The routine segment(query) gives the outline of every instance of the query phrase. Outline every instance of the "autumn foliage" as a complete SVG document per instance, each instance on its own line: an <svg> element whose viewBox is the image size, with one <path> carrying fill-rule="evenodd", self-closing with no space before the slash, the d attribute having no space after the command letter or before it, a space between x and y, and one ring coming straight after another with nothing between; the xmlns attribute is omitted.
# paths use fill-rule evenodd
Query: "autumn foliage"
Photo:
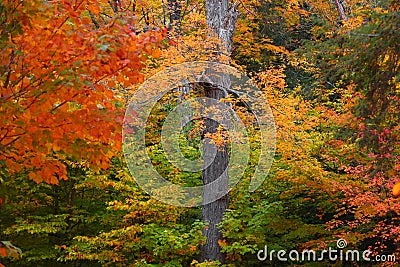
<svg viewBox="0 0 400 267"><path fill-rule="evenodd" d="M60 179L68 179L63 159L68 158L77 160L84 159L88 166L95 169L103 169L108 167L110 158L121 149L121 125L123 110L112 90L118 82L125 86L142 81L143 77L140 72L146 59L146 54L150 55L158 50L157 45L163 38L163 31L150 31L139 36L128 22L134 23L132 19L123 17L127 14L116 14L108 21L96 29L89 15L88 10L97 15L106 2L93 1L2 1L1 6L2 27L1 35L1 89L0 94L1 100L0 160L10 174L23 171L29 173L29 178L37 182L43 181L56 185Z"/></svg>
<svg viewBox="0 0 400 267"><path fill-rule="evenodd" d="M277 134L274 161L263 185L253 193L247 191L259 156L257 126L248 129L252 153L243 178L229 194L229 207L220 226L223 237L218 243L226 257L225 266L313 266L311 262L260 262L255 254L266 245L272 250L313 249L318 251L336 246L338 238L346 239L348 249L371 250L374 255L395 255L397 262L373 262L378 266L396 266L400 253L400 170L399 105L400 97L399 74L399 3L393 0L373 1L352 0L340 1L282 1L242 0L238 6L240 13L230 55L216 52L220 45L207 28L204 1L127 1L101 0L19 1L3 0L0 4L0 208L0 240L9 240L24 253L19 259L10 258L4 249L0 250L0 266L57 266L63 264L78 266L218 266L219 263L199 263L200 248L205 241L202 235L201 208L179 208L156 201L138 187L121 154L121 126L127 102L135 90L145 79L172 65L188 61L217 59L232 65L252 78L264 94L274 115ZM196 186L201 184L201 174L182 171L168 160L163 151L160 132L169 112L185 99L198 96L194 90L182 96L177 90L161 99L151 112L146 129L146 143L149 156L157 171L168 180L180 185ZM189 159L201 158L201 121L184 126L179 141L182 154ZM235 104L248 125L255 123L245 107L231 94L225 101ZM315 266L364 265L364 262L334 262L326 260ZM174 27L168 24L173 12L181 17ZM335 3L342 4L343 17Z"/></svg>

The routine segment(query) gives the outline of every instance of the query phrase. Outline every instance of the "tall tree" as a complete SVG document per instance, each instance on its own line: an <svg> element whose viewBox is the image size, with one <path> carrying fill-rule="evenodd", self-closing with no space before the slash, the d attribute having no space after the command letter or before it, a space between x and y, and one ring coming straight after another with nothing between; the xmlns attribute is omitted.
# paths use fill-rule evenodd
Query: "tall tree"
<svg viewBox="0 0 400 267"><path fill-rule="evenodd" d="M203 234L206 238L206 242L201 249L201 261L213 260L224 261L224 256L218 243L222 239L222 235L217 226L222 220L228 205L228 174L227 170L228 164L228 146L225 144L217 149L214 159L212 156L216 149L214 144L207 138L204 145L204 165L208 167L203 168L202 175L203 184L211 183L220 177L220 182L215 184L217 188L213 188L210 192L203 192L203 201L206 201L213 192L225 192L226 194L216 201L203 205L202 214L202 219L207 225L203 230ZM236 25L236 22L239 14L235 4L230 5L228 0L206 0L206 13L207 23L212 31L223 45L218 47L218 54L224 53L229 54L232 46L232 40ZM219 100L227 96L224 91L214 85L209 84L205 86L205 95L207 98ZM215 120L207 119L205 123L206 129L206 133L215 133L219 125ZM230 81L228 77L221 75L220 77L225 88L229 88Z"/></svg>

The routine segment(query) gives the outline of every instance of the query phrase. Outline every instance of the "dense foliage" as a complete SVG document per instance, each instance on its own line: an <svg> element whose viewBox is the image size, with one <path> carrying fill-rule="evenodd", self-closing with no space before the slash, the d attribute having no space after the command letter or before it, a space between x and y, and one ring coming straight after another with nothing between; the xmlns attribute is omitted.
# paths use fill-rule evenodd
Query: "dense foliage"
<svg viewBox="0 0 400 267"><path fill-rule="evenodd" d="M124 110L131 95L146 78L176 63L207 59L218 44L207 29L204 1L107 1L103 0L53 1L38 0L24 1L2 0L0 4L0 153L0 240L9 241L23 252L18 258L0 250L0 266L97 266L217 266L219 263L199 263L199 249L204 240L202 236L201 208L181 208L157 202L138 187L126 166L121 150L121 128ZM347 248L373 251L373 255L393 255L400 259L400 202L392 193L393 186L400 181L399 131L400 71L400 4L394 0L366 1L362 0L340 1L346 16L341 16L334 1L305 0L276 1L242 0L238 7L241 13L237 23L230 63L251 77L263 91L274 114L277 129L276 152L272 167L262 186L252 193L248 192L248 186L258 155L256 128L248 121L252 152L244 177L230 194L229 207L221 227L224 239L219 242L226 255L225 266L260 266L267 263L257 260L257 252L265 246L273 250L310 249L320 250L336 244L336 239L343 238L348 242ZM172 94L164 97L153 110L148 123L146 142L151 159L158 172L174 183L192 186L201 184L201 173L185 173L169 162L162 151L160 131L167 114L179 103L180 95ZM199 121L184 127L180 141L183 154L190 159L201 155ZM275 257L270 266L298 266L366 266L367 263L318 262L278 262ZM171 2L179 2L179 28L170 26ZM370 266L395 266L397 262L369 262ZM220 55L223 62L227 55Z"/></svg>

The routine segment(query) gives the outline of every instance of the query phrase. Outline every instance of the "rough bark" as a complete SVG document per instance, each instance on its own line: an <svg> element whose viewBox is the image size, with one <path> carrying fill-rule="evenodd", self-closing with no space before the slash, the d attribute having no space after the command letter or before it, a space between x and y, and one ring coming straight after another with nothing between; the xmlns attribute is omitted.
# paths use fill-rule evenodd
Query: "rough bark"
<svg viewBox="0 0 400 267"><path fill-rule="evenodd" d="M225 49L228 53L231 52L233 35L236 27L236 22L239 14L237 10L237 6L236 3L229 5L229 0L206 0L206 16L208 25L214 32L220 40L224 46L220 48L221 51Z"/></svg>
<svg viewBox="0 0 400 267"><path fill-rule="evenodd" d="M227 145L218 148L207 139L206 139L203 146L204 166L209 166L203 169L202 174L203 184L207 184L212 182L221 176L219 183L215 184L216 187L207 192L203 192L203 201L208 202L209 194L212 194L216 192L226 192L225 196L213 202L203 205L202 210L202 219L207 225L203 230L203 234L206 238L206 242L201 249L201 256L200 261L215 260L222 262L224 262L225 255L221 251L218 241L222 239L222 235L220 231L217 227L222 220L228 205L228 175L227 171L228 163L228 149ZM209 98L220 99L225 96L223 91L211 86L205 89L205 96ZM219 125L219 123L214 120L208 119L204 122L206 127L205 132L211 133L215 133ZM215 157L213 157L215 150L217 150Z"/></svg>
<svg viewBox="0 0 400 267"><path fill-rule="evenodd" d="M220 181L210 192L203 192L203 201L207 202L209 195L216 191L222 192L226 192L225 196L213 202L203 205L202 212L202 219L207 225L203 230L203 234L206 238L206 242L201 248L201 252L200 261L217 260L224 263L225 255L221 251L218 241L222 239L222 234L217 225L222 221L225 212L228 206L228 174L227 170L228 164L228 146L219 147L214 158L212 156L216 148L209 140L205 140L204 147L204 166L209 166L202 169L202 176L203 184L207 184L212 182L221 176ZM219 49L219 53L228 53L231 51L233 34L235 30L238 13L235 5L229 6L229 0L206 0L206 11L207 23L223 44ZM217 87L210 85L205 85L205 97L218 100L226 97L225 93ZM205 122L206 132L214 133L219 125L216 121L208 119ZM221 74L222 84L229 89L230 82L229 78Z"/></svg>

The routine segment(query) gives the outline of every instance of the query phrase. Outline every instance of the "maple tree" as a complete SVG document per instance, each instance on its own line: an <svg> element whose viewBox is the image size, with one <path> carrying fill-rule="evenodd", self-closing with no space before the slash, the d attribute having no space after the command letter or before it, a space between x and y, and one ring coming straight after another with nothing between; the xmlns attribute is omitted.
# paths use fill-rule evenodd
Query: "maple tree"
<svg viewBox="0 0 400 267"><path fill-rule="evenodd" d="M398 182L398 124L399 120L398 107L398 78L399 62L398 55L399 51L397 43L399 33L393 28L398 22L399 5L392 1L388 1L383 5L376 6L370 5L359 7L353 7L354 16L349 16L348 21L338 30L341 50L336 49L332 54L341 55L345 60L340 65L341 70L331 66L330 70L335 73L341 87L349 87L356 92L352 93L358 102L353 104L353 122L339 123L343 133L338 136L339 142L334 142L329 146L331 149L344 151L344 156L335 155L338 160L339 169L349 174L357 182L353 183L347 180L335 185L344 195L346 204L335 220L328 223L332 228L340 232L346 229L346 236L360 247L371 247L375 254L391 252L398 256L398 241L397 237L398 225L398 204L391 192L394 184ZM359 19L367 13L370 17L370 21L366 22ZM343 136L350 137L352 142L343 143ZM369 229L368 233L361 231L363 227ZM332 161L331 150L327 157ZM343 36L346 32L351 34Z"/></svg>
<svg viewBox="0 0 400 267"><path fill-rule="evenodd" d="M35 181L56 184L63 179L67 179L65 166L61 161L66 158L83 159L94 169L109 167L109 159L121 149L120 128L123 110L111 89L116 85L114 78L125 86L143 80L140 71L146 58L145 54L150 54L158 50L157 45L163 38L162 31L149 31L138 36L128 23L131 19L125 14L116 15L101 27L96 30L88 13L99 14L102 1L80 1L73 3L69 1L48 2L36 1L3 1L1 10L4 27L1 33L1 119L3 123L0 134L1 146L0 159L4 167L2 173L28 172L29 178Z"/></svg>

